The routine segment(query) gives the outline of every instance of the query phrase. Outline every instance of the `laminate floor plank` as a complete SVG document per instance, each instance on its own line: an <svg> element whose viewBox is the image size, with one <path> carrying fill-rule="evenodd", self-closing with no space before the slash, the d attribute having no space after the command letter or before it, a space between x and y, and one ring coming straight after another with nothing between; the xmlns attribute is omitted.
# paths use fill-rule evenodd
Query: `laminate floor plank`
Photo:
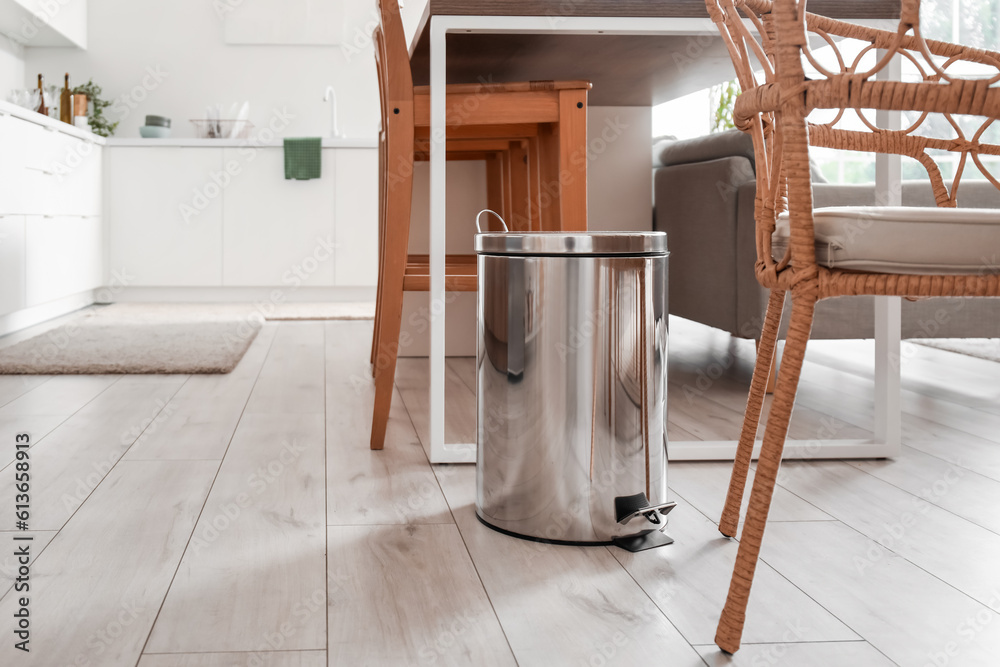
<svg viewBox="0 0 1000 667"><path fill-rule="evenodd" d="M0 443L14 443L16 437L20 434L28 434L31 448L40 441L68 418L68 415L5 415L0 417ZM0 467L6 466L14 460L14 450L13 445L0 449Z"/></svg>
<svg viewBox="0 0 1000 667"><path fill-rule="evenodd" d="M901 394L901 405L904 413L917 416L960 431L986 439L994 439L1000 431L1000 413L984 411L961 402L944 400L927 395L919 386L914 388L912 383L904 382ZM817 367L809 369L809 374L817 381L829 381L833 387L843 391L850 391L849 387L874 387L873 373L848 353L865 341L840 341L844 353L838 357L830 343L826 341L819 351L807 356L807 362L813 362ZM996 363L983 360L983 381L988 386L996 384ZM906 369L906 358L900 368ZM988 392L994 392L994 386ZM865 395L870 395L871 389Z"/></svg>
<svg viewBox="0 0 1000 667"><path fill-rule="evenodd" d="M805 462L791 461L784 464L780 484L880 545L873 559L895 553L972 598L1000 610L1000 536L929 502L917 495L911 494L843 462ZM960 476L942 476L943 485L932 494L944 495L963 482Z"/></svg>
<svg viewBox="0 0 1000 667"><path fill-rule="evenodd" d="M136 667L327 667L326 651L260 651L252 652L200 653L186 654L144 654Z"/></svg>
<svg viewBox="0 0 1000 667"><path fill-rule="evenodd" d="M322 414L297 414L283 415L263 413L243 416L237 429L163 606L145 651L153 653L230 652L273 650L325 650L325 614L310 607L325 607L325 550L324 427Z"/></svg>
<svg viewBox="0 0 1000 667"><path fill-rule="evenodd" d="M997 440L978 437L924 418L917 414L903 413L901 420L903 442L908 446L1000 482L1000 450L997 446ZM871 383L855 377L848 381L843 389L834 389L826 380L837 376L824 374L822 379L811 379L809 375L804 376L803 390L796 400L823 409L839 420L850 420L856 423L872 423L874 412Z"/></svg>
<svg viewBox="0 0 1000 667"><path fill-rule="evenodd" d="M324 323L319 321L298 321L294 322L280 322L265 363L245 409L246 414L262 413L291 414L324 413Z"/></svg>
<svg viewBox="0 0 1000 667"><path fill-rule="evenodd" d="M893 552L885 552L883 556L869 561L868 554L880 552L881 547L840 522L789 522L769 525L763 541L762 558L791 582L853 629L881 653L898 665L994 665L1000 649L1000 615Z"/></svg>
<svg viewBox="0 0 1000 667"><path fill-rule="evenodd" d="M48 375L0 375L0 407L5 405L31 390L50 380L56 376Z"/></svg>
<svg viewBox="0 0 1000 667"><path fill-rule="evenodd" d="M903 455L893 460L870 460L848 461L850 465L926 501L1000 535L1000 481L986 477L959 465L908 447Z"/></svg>
<svg viewBox="0 0 1000 667"><path fill-rule="evenodd" d="M425 358L399 358L397 365L395 383L418 436L425 450L429 454L429 361ZM445 394L446 398L445 419L445 443L477 443L477 419L475 394L451 367L445 366Z"/></svg>
<svg viewBox="0 0 1000 667"><path fill-rule="evenodd" d="M104 667L133 667L137 662L160 604L170 584L215 474L216 464L211 462L139 461L119 463L60 532L54 537L32 566L30 603L31 619L31 652L16 651L10 638L0 644L0 664L48 667L55 665L100 665ZM19 595L12 589L0 602L0 615L11 620Z"/></svg>
<svg viewBox="0 0 1000 667"><path fill-rule="evenodd" d="M714 645L695 646L709 667L759 667L763 665L785 665L799 667L892 667L896 665L866 641L839 641L837 642L749 644L745 642L737 654L729 656ZM793 629L785 629L789 636L795 635Z"/></svg>
<svg viewBox="0 0 1000 667"><path fill-rule="evenodd" d="M477 380L476 357L447 357L446 362L447 366L457 375L471 392L475 395L477 391Z"/></svg>
<svg viewBox="0 0 1000 667"><path fill-rule="evenodd" d="M329 570L342 577L330 594L329 619L329 665L395 665L428 664L494 666L517 664L456 525L340 526L329 528Z"/></svg>
<svg viewBox="0 0 1000 667"><path fill-rule="evenodd" d="M669 443L675 441L695 441L700 439L692 433L677 425L673 422L668 420L667 426L668 430L668 453L669 451Z"/></svg>
<svg viewBox="0 0 1000 667"><path fill-rule="evenodd" d="M327 521L329 525L402 524L417 523L454 523L450 512L398 390L394 390L384 450L372 451L369 443L374 397L374 384L368 370L368 360L364 349L371 334L371 322L328 323L326 340L327 352Z"/></svg>
<svg viewBox="0 0 1000 667"><path fill-rule="evenodd" d="M670 513L667 533L676 540L672 545L636 553L614 548L608 549L691 644L713 644L722 604L726 597L738 543L722 536L714 523L690 506L682 504ZM767 565L762 563L757 570L743 640L744 644L758 643L805 642L860 640L859 636ZM796 622L802 629L798 636L790 637L787 628Z"/></svg>
<svg viewBox="0 0 1000 667"><path fill-rule="evenodd" d="M644 665L661 663L668 655L672 667L704 664L695 651L605 547L587 548L551 545L512 538L488 528L477 520L474 513L475 471L471 466L436 466L435 469L460 530L520 667L601 664Z"/></svg>
<svg viewBox="0 0 1000 667"><path fill-rule="evenodd" d="M1000 390L989 369L996 363L955 353L914 344L903 340L902 347L901 381L905 390L931 397L943 402L950 402L1000 415ZM847 373L870 379L874 377L873 365L874 343L870 340L850 340L846 341L818 341L813 345L811 360L835 368L839 368Z"/></svg>
<svg viewBox="0 0 1000 667"><path fill-rule="evenodd" d="M31 448L32 498L32 528L40 530L58 530L114 467L144 429L154 426L162 410L186 380L188 376L166 375L136 375L124 377L88 403ZM0 506L12 507L15 493L12 469L9 464L0 474Z"/></svg>
<svg viewBox="0 0 1000 667"><path fill-rule="evenodd" d="M141 435L126 455L126 460L172 459L209 460L222 460L257 379L277 330L277 324L266 323L239 364L228 374L193 375L164 408L161 418Z"/></svg>
<svg viewBox="0 0 1000 667"><path fill-rule="evenodd" d="M120 375L59 375L46 382L39 385L7 403L0 410L0 417L38 415L63 415L68 416L79 410L109 387L121 379Z"/></svg>
<svg viewBox="0 0 1000 667"><path fill-rule="evenodd" d="M721 518L732 467L731 463L685 461L668 463L669 487L713 522L717 522ZM834 520L834 517L785 488L779 486L775 488L769 515L769 522L782 521L813 521ZM741 509L741 517L745 515L754 478L755 471L750 468Z"/></svg>

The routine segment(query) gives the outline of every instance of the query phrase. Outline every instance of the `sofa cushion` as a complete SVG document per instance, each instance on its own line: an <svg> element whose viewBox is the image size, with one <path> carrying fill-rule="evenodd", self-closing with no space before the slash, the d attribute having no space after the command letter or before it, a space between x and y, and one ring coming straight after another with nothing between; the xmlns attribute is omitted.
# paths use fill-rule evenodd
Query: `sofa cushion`
<svg viewBox="0 0 1000 667"><path fill-rule="evenodd" d="M817 209L813 212L817 262L829 268L886 273L913 274L975 274L996 269L1000 247L1000 209L965 209L926 207L860 207L834 207ZM772 240L772 249L776 258L783 256L788 245L790 229L788 213L779 216Z"/></svg>
<svg viewBox="0 0 1000 667"><path fill-rule="evenodd" d="M701 162L728 157L745 156L752 164L754 160L754 150L751 136L738 130L729 130L689 139L673 140L665 138L654 141L653 156L653 166L669 166Z"/></svg>
<svg viewBox="0 0 1000 667"><path fill-rule="evenodd" d="M730 157L744 157L749 160L751 167L755 169L755 157L752 136L739 130L727 130L689 139L680 140L667 136L654 138L652 155L654 167L663 167L703 162ZM816 163L810 159L810 170L813 183L822 184L827 183Z"/></svg>

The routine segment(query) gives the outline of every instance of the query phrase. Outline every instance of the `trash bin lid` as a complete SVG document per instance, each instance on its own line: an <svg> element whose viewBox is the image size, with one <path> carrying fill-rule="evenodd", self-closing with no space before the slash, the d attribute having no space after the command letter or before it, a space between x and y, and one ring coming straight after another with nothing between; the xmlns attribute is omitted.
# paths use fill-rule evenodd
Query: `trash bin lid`
<svg viewBox="0 0 1000 667"><path fill-rule="evenodd" d="M478 233L475 238L476 253L510 255L662 255L667 253L666 232L559 232L501 233Z"/></svg>

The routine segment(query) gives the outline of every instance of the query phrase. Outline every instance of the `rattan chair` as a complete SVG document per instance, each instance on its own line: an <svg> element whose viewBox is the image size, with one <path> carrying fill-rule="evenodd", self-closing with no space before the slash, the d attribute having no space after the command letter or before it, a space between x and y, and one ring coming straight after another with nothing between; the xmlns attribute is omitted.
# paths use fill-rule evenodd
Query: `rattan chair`
<svg viewBox="0 0 1000 667"><path fill-rule="evenodd" d="M752 135L757 158L756 229L756 277L771 291L736 458L719 529L734 538L786 292L791 295L790 323L728 596L716 635L717 646L731 654L739 649L748 600L817 300L844 295L876 295L909 297L1000 296L1000 274L985 259L1000 253L1000 210L969 212L956 209L961 173L970 160L999 189L1000 184L983 163L981 155L1000 156L1000 146L982 141L1000 111L1000 54L922 38L918 0L903 0L897 32L874 29L806 13L806 0L706 0L707 8L729 50L743 91L734 106L734 124ZM869 208L813 209L808 145L908 156L926 167L939 209ZM908 110L920 114L913 126L900 130L879 129L862 110ZM875 80L895 56L912 63L924 78L919 82ZM931 150L959 153L957 172L949 190ZM948 72L956 61L971 61L989 69L985 79L961 78ZM954 137L927 137L929 114L946 119ZM843 58L842 39L859 40L867 44L856 58ZM805 118L814 109L837 110L832 121L816 125ZM864 131L842 128L844 113L855 113L863 120ZM810 44L832 48L834 64L822 64ZM959 114L980 117L973 132L964 131ZM862 56L874 52L875 64L862 66ZM805 62L820 74L807 79Z"/></svg>

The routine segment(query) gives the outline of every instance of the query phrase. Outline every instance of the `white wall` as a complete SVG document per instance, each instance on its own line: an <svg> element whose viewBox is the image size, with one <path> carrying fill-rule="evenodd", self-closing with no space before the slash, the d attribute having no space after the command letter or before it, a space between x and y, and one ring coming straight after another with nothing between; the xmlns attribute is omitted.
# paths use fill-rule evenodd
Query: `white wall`
<svg viewBox="0 0 1000 667"><path fill-rule="evenodd" d="M89 0L88 49L56 48L27 48L22 86L31 85L40 71L51 82L61 81L66 71L77 85L91 78L104 89L104 97L118 101L107 113L113 120L122 120L115 136L136 137L147 113L172 117L175 137L195 136L189 119L204 117L206 104L222 104L224 111L235 101L250 100L252 121L259 129L273 120L282 126L277 136L327 136L330 128L330 107L323 99L324 88L332 83L339 93L339 129L348 136L374 136L378 128L378 97L370 33L376 17L373 0L336 0L346 2L343 44L336 46L232 46L224 43L224 7L239 12L239 0L172 0L168 2L138 2L134 0ZM274 110L286 109L292 118L280 121Z"/></svg>
<svg viewBox="0 0 1000 667"><path fill-rule="evenodd" d="M0 35L0 93L5 101L12 88L23 88L27 87L25 76L24 49L4 35Z"/></svg>

